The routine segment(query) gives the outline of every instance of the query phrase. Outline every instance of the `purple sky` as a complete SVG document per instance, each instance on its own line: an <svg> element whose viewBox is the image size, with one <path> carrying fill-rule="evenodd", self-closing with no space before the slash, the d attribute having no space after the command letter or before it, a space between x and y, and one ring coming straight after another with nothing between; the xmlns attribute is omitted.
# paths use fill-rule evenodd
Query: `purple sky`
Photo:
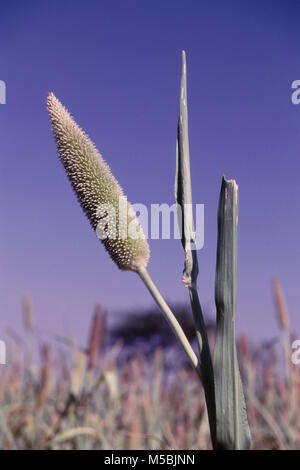
<svg viewBox="0 0 300 470"><path fill-rule="evenodd" d="M187 53L190 147L194 202L205 203L205 247L198 253L200 271L199 288L203 306L214 315L214 279L216 246L217 206L222 174L237 180L240 190L239 235L239 273L237 327L257 338L270 338L277 330L271 287L272 276L277 276L282 283L294 329L299 331L300 283L300 229L299 206L300 107L291 103L291 82L300 78L300 40L299 25L300 3L296 1L216 1L119 1L30 1L2 0L0 7L0 78L7 84L7 105L0 105L0 179L1 203L0 336L6 325L18 328L21 323L21 300L25 291L31 295L38 325L59 332L71 332L81 341L85 338L94 304L98 300L110 311L148 306L153 302L137 276L119 271L104 251L78 205L57 155L45 105L47 92L53 91L93 140L113 171L132 203L174 203L175 146L182 49ZM187 293L180 281L184 257L180 241L150 241L152 254L148 270L164 295L173 302L187 300Z"/></svg>

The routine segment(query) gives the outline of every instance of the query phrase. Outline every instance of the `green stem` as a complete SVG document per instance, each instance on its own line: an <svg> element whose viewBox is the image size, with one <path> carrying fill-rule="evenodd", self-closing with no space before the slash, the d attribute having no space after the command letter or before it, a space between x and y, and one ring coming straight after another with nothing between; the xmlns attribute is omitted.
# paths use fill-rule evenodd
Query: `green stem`
<svg viewBox="0 0 300 470"><path fill-rule="evenodd" d="M175 316L163 298L159 291L155 285L146 269L144 267L137 272L141 278L165 317L183 348L193 368L196 372L201 380L202 379L198 359L187 338Z"/></svg>
<svg viewBox="0 0 300 470"><path fill-rule="evenodd" d="M214 374L212 361L208 339L201 306L198 295L197 289L193 284L189 289L190 300L192 308L195 325L197 342L198 344L200 362L199 366L201 373L203 386L206 400L208 416L213 447L215 449L217 445L216 440L216 410L215 397Z"/></svg>

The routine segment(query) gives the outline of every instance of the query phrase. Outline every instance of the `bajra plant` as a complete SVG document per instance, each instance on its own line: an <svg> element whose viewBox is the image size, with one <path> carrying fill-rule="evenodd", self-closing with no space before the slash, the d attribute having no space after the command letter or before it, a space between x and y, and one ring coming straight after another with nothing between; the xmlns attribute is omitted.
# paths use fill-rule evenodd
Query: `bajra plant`
<svg viewBox="0 0 300 470"><path fill-rule="evenodd" d="M86 134L79 128L66 109L52 93L48 94L47 105L59 156L69 178L74 191L81 206L112 259L120 269L132 271L139 275L169 323L195 371L201 380L205 394L213 449L249 449L251 444L251 439L242 384L238 367L235 336L235 314L237 279L237 231L238 209L238 187L235 181L222 179L218 213L218 235L215 292L215 299L217 312L216 329L216 339L213 364L203 316L197 288L198 267L193 216L188 131L187 93L186 78L186 58L183 50L180 101L180 110L177 133L175 194L178 210L182 244L185 252L185 260L182 280L188 289L194 321L198 346L198 355L194 352L179 323L149 275L147 267L150 256L149 246L132 206L127 201L119 184L110 171L109 167Z"/></svg>

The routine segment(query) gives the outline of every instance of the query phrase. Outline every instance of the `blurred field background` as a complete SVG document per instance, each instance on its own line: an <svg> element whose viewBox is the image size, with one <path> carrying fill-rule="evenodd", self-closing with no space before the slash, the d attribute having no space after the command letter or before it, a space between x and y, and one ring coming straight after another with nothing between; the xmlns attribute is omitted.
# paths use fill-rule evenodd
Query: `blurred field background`
<svg viewBox="0 0 300 470"><path fill-rule="evenodd" d="M20 335L11 329L7 331L7 365L0 368L0 449L210 449L209 429L202 386L185 360L164 319L157 311L133 312L124 317L124 321L108 331L107 312L99 303L91 314L91 325L87 329L87 344L83 347L69 338L54 335L41 330L35 322L31 299L28 295L23 298L24 334ZM237 338L240 365L246 396L254 449L300 449L300 384L299 367L292 364L290 345L297 335L290 332L289 321L280 284L275 280L273 284L274 300L274 312L277 316L279 328L277 336L259 344L253 343L246 333ZM189 338L193 342L194 334L189 309L184 306L173 307ZM213 323L207 327L210 341L214 344L214 327Z"/></svg>
<svg viewBox="0 0 300 470"><path fill-rule="evenodd" d="M56 0L2 0L0 16L0 78L7 84L7 103L0 107L0 165L1 209L0 338L7 343L7 366L0 365L0 449L206 449L210 444L202 386L190 369L162 316L147 306L150 298L141 287L139 280L118 270L104 253L75 201L58 160L45 105L46 94L53 89L94 141L133 202L173 204L176 135L181 49L187 50L190 139L194 202L205 203L205 248L201 253L201 301L207 306L206 318L210 318L209 337L213 346L215 312L211 306L215 274L216 212L221 174L235 178L240 186L238 307L237 312L239 358L255 449L299 449L299 368L290 362L292 338L299 338L299 284L300 262L299 237L300 106L291 103L291 83L299 78L299 1L265 0L190 0L183 5L182 1ZM151 240L151 274L179 317L189 337L193 341L190 309L180 303L186 296L180 280L183 261L178 240ZM278 284L274 283L274 306L270 292L270 278L278 272L289 304L290 326ZM138 310L114 316L114 309L130 308L136 304ZM19 328L21 302L25 328ZM94 299L102 303L94 308ZM31 293L22 299L23 291Z"/></svg>

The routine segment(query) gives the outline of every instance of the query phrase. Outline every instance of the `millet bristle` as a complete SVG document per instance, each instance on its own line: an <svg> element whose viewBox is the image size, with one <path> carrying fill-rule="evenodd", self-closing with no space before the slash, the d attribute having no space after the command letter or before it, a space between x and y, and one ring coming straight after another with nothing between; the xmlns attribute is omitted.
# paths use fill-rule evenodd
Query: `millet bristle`
<svg viewBox="0 0 300 470"><path fill-rule="evenodd" d="M47 100L47 106L59 155L81 207L88 218L95 231L101 218L98 212L100 205L108 204L114 208L116 219L116 230L113 238L109 236L102 241L110 256L120 269L136 271L147 266L150 254L149 246L130 204L128 203L129 214L126 220L127 227L136 218L138 238L125 237L119 233L124 233L124 226L119 232L119 225L123 225L119 215L119 201L124 195L121 187L111 172L109 167L90 139L75 122L67 110L53 94L49 92Z"/></svg>

